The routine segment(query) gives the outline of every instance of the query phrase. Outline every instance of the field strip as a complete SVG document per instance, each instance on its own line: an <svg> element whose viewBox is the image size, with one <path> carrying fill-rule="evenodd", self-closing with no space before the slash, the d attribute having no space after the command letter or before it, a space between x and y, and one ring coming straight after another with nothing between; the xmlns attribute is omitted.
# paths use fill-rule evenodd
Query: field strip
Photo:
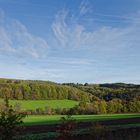
<svg viewBox="0 0 140 140"><path fill-rule="evenodd" d="M118 119L133 118L140 118L140 114L112 114L110 115L106 114L108 115L73 115L72 117L78 121L86 122L89 121L102 121L109 120ZM64 116L65 115L30 115L28 116L24 119L25 125L43 124L53 124L58 123L60 122L60 118Z"/></svg>

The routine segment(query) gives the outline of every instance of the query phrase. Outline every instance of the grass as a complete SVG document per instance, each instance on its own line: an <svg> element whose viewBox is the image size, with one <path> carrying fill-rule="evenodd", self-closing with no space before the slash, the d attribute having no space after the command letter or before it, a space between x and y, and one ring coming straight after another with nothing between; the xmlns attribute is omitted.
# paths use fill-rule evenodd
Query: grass
<svg viewBox="0 0 140 140"><path fill-rule="evenodd" d="M108 114L106 115L73 115L73 119L74 118L78 121L98 121L107 120L116 119L127 118L140 117L140 114ZM25 125L29 125L42 124L50 124L59 123L60 121L60 117L61 119L62 115L40 115L34 116L36 115L30 115L28 116L24 119Z"/></svg>
<svg viewBox="0 0 140 140"><path fill-rule="evenodd" d="M43 108L43 109L47 106L48 108L48 106L52 108L59 108L57 107L62 108L70 108L74 107L74 106L79 104L79 103L78 101L68 100L9 100L10 104L13 105L16 103L19 103L20 104L22 109L25 110L33 110L37 108ZM2 102L2 98L0 101Z"/></svg>

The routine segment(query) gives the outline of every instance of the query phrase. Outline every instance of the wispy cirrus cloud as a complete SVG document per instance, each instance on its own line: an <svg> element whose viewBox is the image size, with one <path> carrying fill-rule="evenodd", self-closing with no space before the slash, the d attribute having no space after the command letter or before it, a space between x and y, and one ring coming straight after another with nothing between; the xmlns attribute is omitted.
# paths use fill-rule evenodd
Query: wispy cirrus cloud
<svg viewBox="0 0 140 140"><path fill-rule="evenodd" d="M136 22L132 20L124 27L101 26L98 28L94 28L94 24L91 26L93 26L93 30L88 30L88 26L86 26L83 24L79 22L75 21L74 24L68 24L68 22L71 23L70 19L68 15L68 11L64 12L64 10L60 15L60 11L52 25L52 29L54 33L56 39L60 45L58 46L66 47L69 49L77 48L84 49L88 49L96 53L97 52L110 53L116 53L122 51L122 52L131 50L133 47L138 48L139 48L140 40L139 41L140 31L140 22ZM137 16L137 20L140 17L140 16Z"/></svg>
<svg viewBox="0 0 140 140"><path fill-rule="evenodd" d="M47 41L42 38L38 36L33 35L27 28L26 26L19 21L14 19L11 19L5 16L1 9L0 16L0 53L4 53L2 52L13 54L16 56L20 56L24 57L25 56L29 56L37 58L43 55L47 55L45 53L47 49L48 46Z"/></svg>
<svg viewBox="0 0 140 140"><path fill-rule="evenodd" d="M87 13L92 11L92 6L91 8L90 4L88 0L82 0L82 1L79 7L79 11L81 15L87 14Z"/></svg>
<svg viewBox="0 0 140 140"><path fill-rule="evenodd" d="M94 22L90 22L90 28L88 25L88 20L83 16L84 21L87 21L87 23L78 21L77 19L71 19L69 16L69 11L64 11L58 13L55 20L52 25L52 29L54 33L57 42L64 52L66 52L68 56L70 52L72 55L74 51L81 58L87 58L86 63L81 63L79 67L77 62L79 62L75 60L69 63L74 63L71 65L77 65L76 67L70 67L71 72L65 72L65 77L70 77L68 73L72 73L76 75L84 73L86 70L87 75L83 75L84 81L91 79L93 83L92 79L96 79L97 82L104 79L112 81L131 81L126 77L133 79L135 75L139 75L139 66L140 56L139 58L140 50L139 46L140 42L139 35L140 37L140 16L139 12L134 15L131 15L132 18L128 21L128 19L124 21L127 24L120 26L111 26L111 24L100 24L100 26L94 28L95 22L93 17L92 20ZM93 60L96 62L91 62L88 60ZM136 73L132 73L133 70Z"/></svg>
<svg viewBox="0 0 140 140"><path fill-rule="evenodd" d="M63 11L65 10L61 11L58 15L56 15L55 21L52 25L52 28L55 36L58 40L62 46L66 46L67 42L69 41L68 37L69 35L69 31L67 31L68 27L65 21L66 17L67 17L68 11Z"/></svg>

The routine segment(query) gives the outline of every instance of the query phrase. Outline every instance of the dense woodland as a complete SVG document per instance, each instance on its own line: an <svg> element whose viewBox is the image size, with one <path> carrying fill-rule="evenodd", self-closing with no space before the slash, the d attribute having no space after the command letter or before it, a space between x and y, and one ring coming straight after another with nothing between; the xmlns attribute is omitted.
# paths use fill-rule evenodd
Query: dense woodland
<svg viewBox="0 0 140 140"><path fill-rule="evenodd" d="M16 80L4 79L0 79L0 98L4 98L5 94L9 94L8 95L10 99L25 100L38 100L43 99L41 100L50 99L66 99L88 101L93 100L91 99L95 96L91 94L74 87L72 87L65 85L57 84L52 82L38 81L32 81Z"/></svg>
<svg viewBox="0 0 140 140"><path fill-rule="evenodd" d="M10 99L27 100L38 100L43 99L41 100L50 99L68 99L80 101L79 105L74 107L75 108L67 109L63 107L64 108L59 108L55 109L47 107L43 109L42 108L38 108L35 110L28 110L29 115L30 114L96 114L117 113L140 113L140 85L128 84L121 83L109 84L87 84L89 83L81 84L67 83L59 84L51 82L41 81L20 80L4 79L0 79L0 98L4 98L7 94Z"/></svg>

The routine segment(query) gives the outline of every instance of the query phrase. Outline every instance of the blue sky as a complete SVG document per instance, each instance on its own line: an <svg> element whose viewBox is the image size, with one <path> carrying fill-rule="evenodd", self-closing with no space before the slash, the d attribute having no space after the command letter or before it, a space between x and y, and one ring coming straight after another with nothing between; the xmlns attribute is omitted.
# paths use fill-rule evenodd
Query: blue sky
<svg viewBox="0 0 140 140"><path fill-rule="evenodd" d="M140 0L0 0L0 77L5 78L30 79L41 80L48 80L58 82L78 82L83 83L87 82L92 83L120 82L135 83L140 83Z"/></svg>

